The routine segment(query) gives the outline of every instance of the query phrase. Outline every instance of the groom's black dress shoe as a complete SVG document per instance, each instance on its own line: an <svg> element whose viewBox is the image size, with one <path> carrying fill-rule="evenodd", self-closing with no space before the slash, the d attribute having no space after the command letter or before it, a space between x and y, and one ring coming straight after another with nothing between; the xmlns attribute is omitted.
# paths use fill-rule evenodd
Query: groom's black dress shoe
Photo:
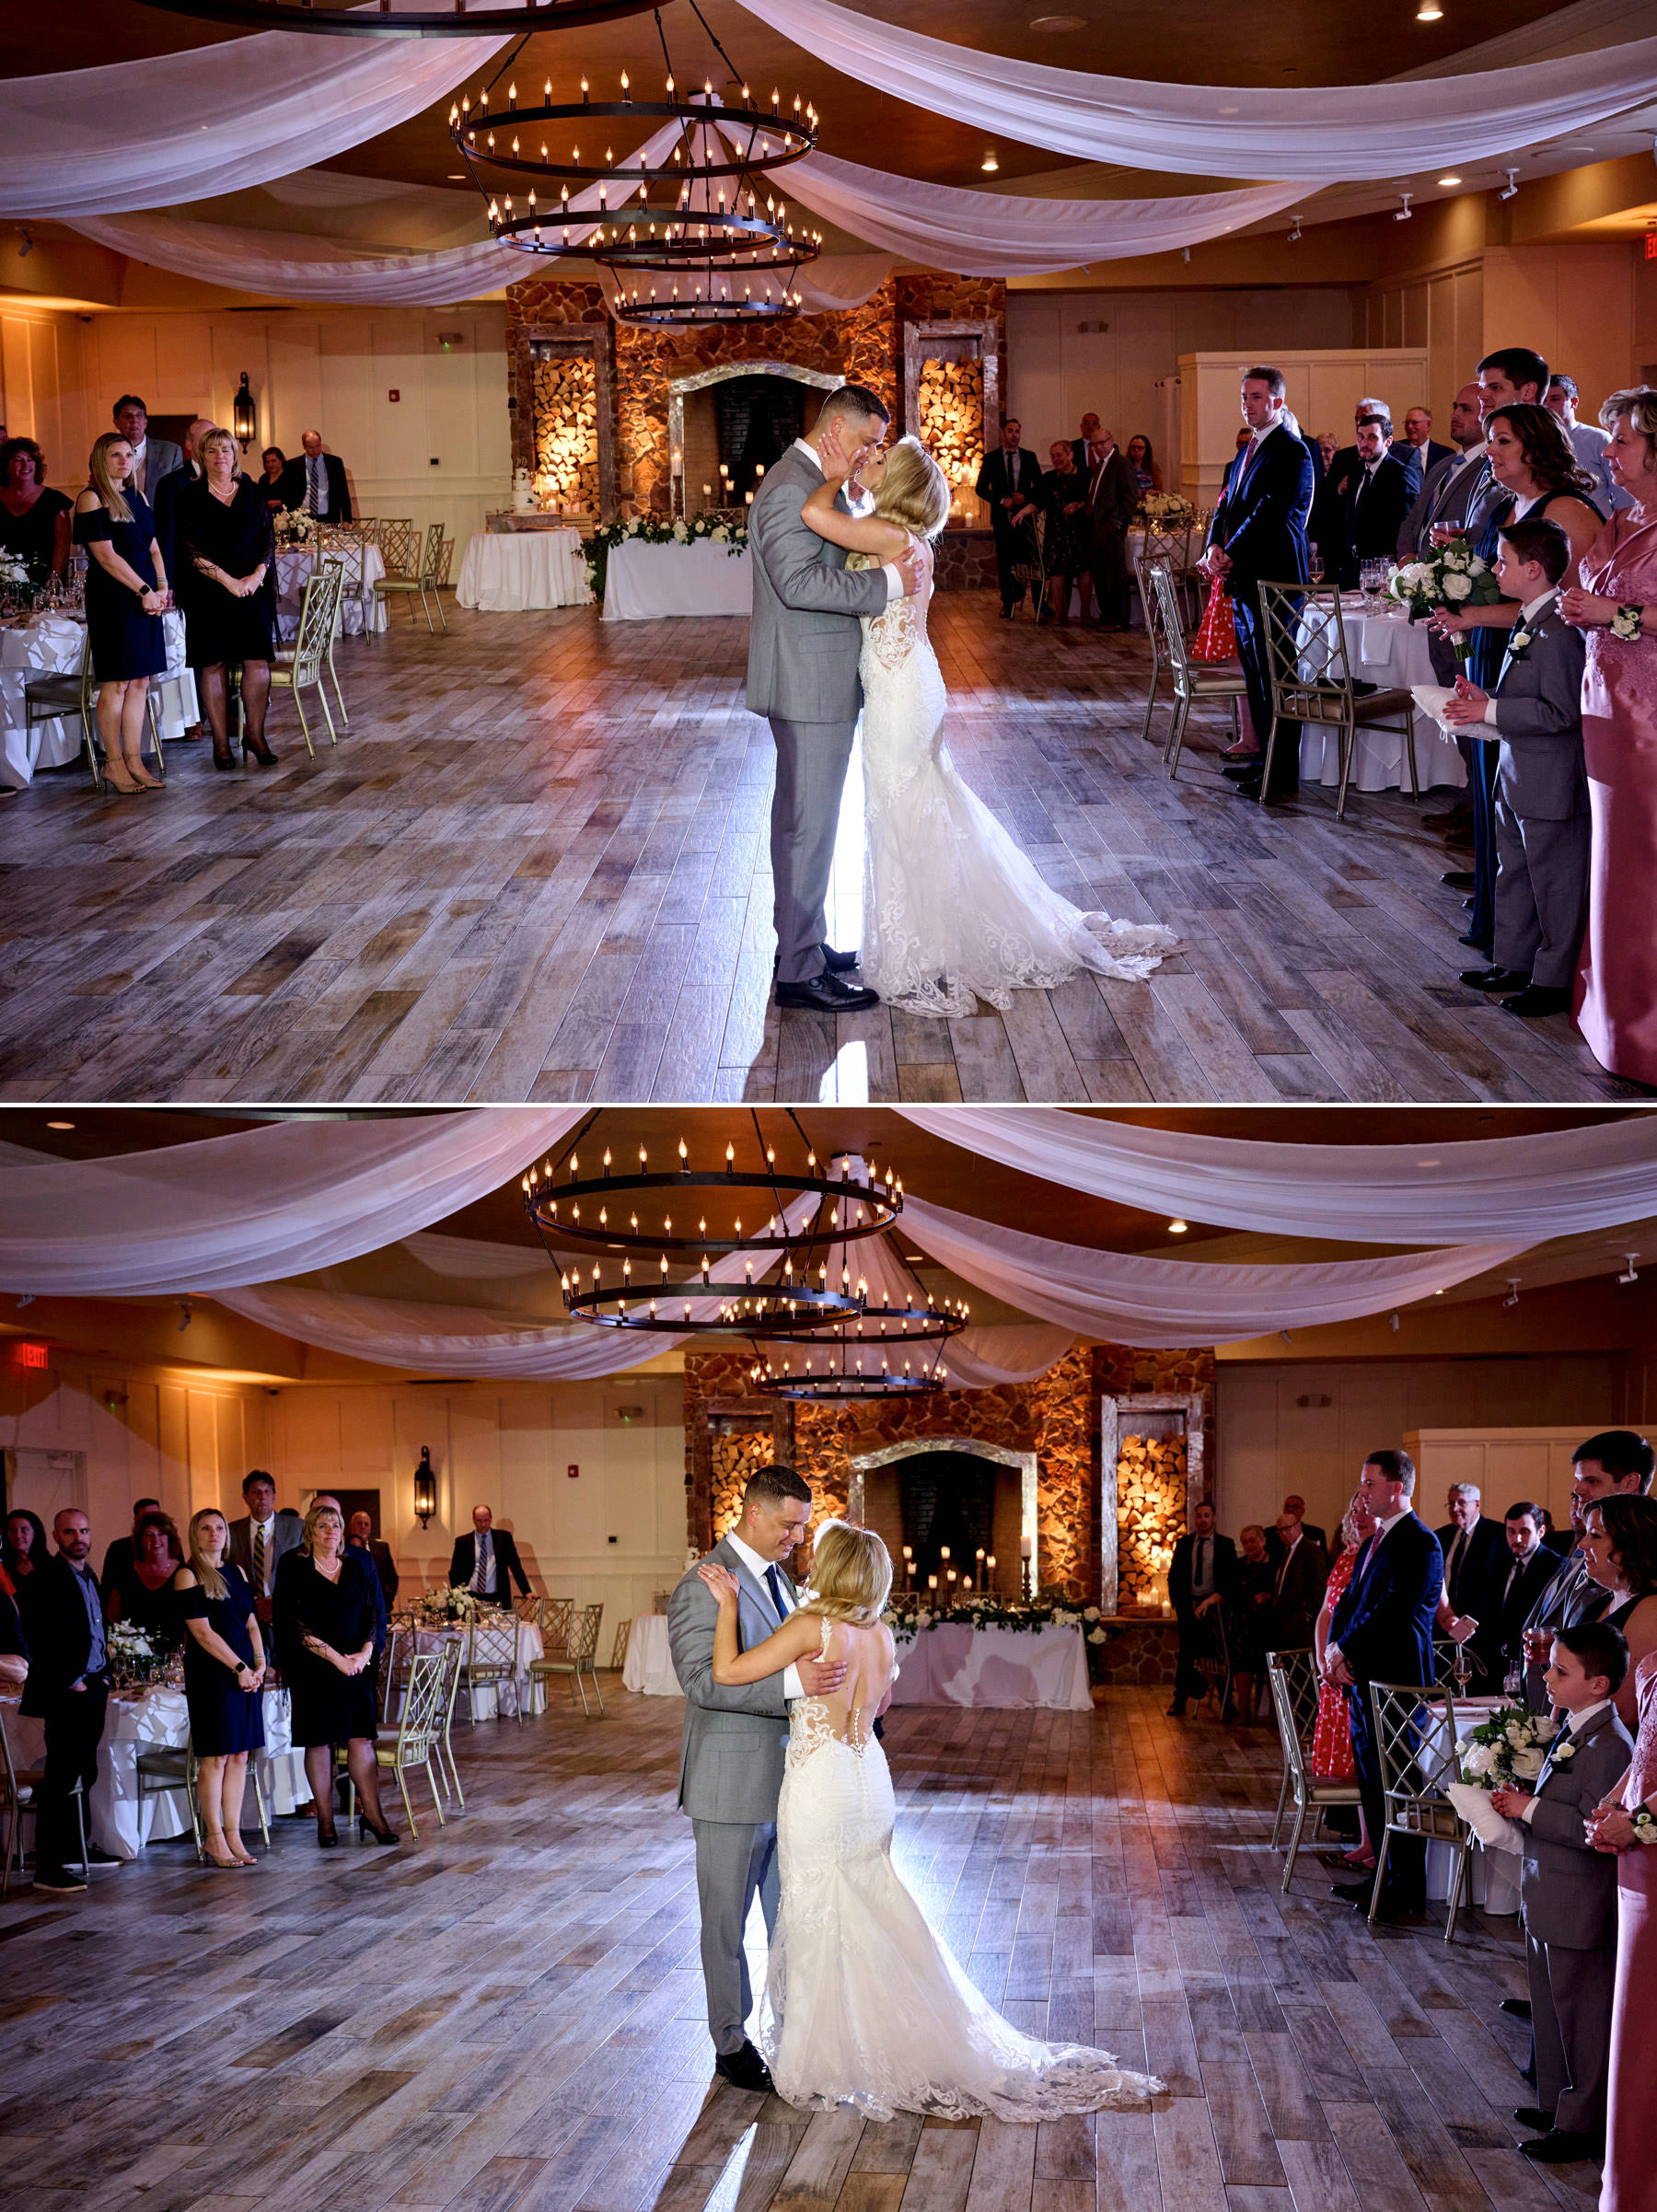
<svg viewBox="0 0 1657 2212"><path fill-rule="evenodd" d="M1516 991L1526 988L1529 983L1528 974L1497 966L1461 971L1460 981L1468 987L1484 992Z"/></svg>
<svg viewBox="0 0 1657 2212"><path fill-rule="evenodd" d="M820 946L826 972L837 975L849 973L859 967L861 952L839 950L825 944ZM780 967L780 952L773 956L773 980Z"/></svg>
<svg viewBox="0 0 1657 2212"><path fill-rule="evenodd" d="M1532 2004L1528 1998L1510 1998L1500 2000L1499 2011L1527 2022L1531 2021L1533 2015ZM1546 2123L1551 2127L1551 2119Z"/></svg>
<svg viewBox="0 0 1657 2212"><path fill-rule="evenodd" d="M1513 2109L1512 2116L1521 2125L1537 2133L1546 2134L1553 2131L1553 2116L1540 2107L1526 2106Z"/></svg>
<svg viewBox="0 0 1657 2212"><path fill-rule="evenodd" d="M864 1010L879 1004L878 994L865 986L849 984L827 969L821 975L805 982L791 983L779 980L774 990L775 1003L781 1008L802 1008L836 1014Z"/></svg>
<svg viewBox="0 0 1657 2212"><path fill-rule="evenodd" d="M720 2078L739 2089L764 2094L775 2094L773 2079L763 2060L750 2042L746 2041L736 2053L716 2055L715 2072Z"/></svg>
<svg viewBox="0 0 1657 2212"><path fill-rule="evenodd" d="M1546 2135L1519 2144L1517 2148L1525 2157L1541 2163L1565 2163L1603 2158L1605 2147L1604 2137L1582 2132L1554 2129Z"/></svg>
<svg viewBox="0 0 1657 2212"><path fill-rule="evenodd" d="M1472 871L1451 870L1440 875L1441 884L1458 893L1469 893L1476 889L1477 877Z"/></svg>
<svg viewBox="0 0 1657 2212"><path fill-rule="evenodd" d="M1501 1002L1504 1011L1526 1018L1537 1018L1570 1012L1573 994L1565 989L1538 986L1532 983L1513 996L1502 999Z"/></svg>

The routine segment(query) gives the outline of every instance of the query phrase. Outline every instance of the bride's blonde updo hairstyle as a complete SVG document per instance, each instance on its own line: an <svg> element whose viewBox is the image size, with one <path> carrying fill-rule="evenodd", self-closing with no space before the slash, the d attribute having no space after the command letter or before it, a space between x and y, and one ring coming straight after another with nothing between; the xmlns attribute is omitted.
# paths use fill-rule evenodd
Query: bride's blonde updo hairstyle
<svg viewBox="0 0 1657 2212"><path fill-rule="evenodd" d="M888 454L884 473L874 493L875 514L890 519L929 539L936 537L944 526L950 513L950 493L947 481L935 458L915 436L907 434L897 441Z"/></svg>
<svg viewBox="0 0 1657 2212"><path fill-rule="evenodd" d="M824 1523L815 1538L810 1584L805 1608L828 1619L871 1627L879 1621L892 1583L892 1566L887 1549L877 1534L833 1518Z"/></svg>

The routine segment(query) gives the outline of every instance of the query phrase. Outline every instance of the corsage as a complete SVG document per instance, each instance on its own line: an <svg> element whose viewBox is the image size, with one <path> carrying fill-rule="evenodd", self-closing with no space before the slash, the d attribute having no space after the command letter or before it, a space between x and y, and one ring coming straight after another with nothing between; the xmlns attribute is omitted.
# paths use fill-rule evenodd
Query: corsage
<svg viewBox="0 0 1657 2212"><path fill-rule="evenodd" d="M1642 634L1643 606L1635 604L1618 604L1610 626L1612 636L1626 642L1637 642Z"/></svg>

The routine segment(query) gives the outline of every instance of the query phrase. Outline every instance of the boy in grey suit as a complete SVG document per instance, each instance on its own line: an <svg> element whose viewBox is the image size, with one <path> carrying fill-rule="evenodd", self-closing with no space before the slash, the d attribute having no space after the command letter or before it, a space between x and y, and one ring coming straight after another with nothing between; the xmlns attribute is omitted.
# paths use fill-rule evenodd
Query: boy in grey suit
<svg viewBox="0 0 1657 2212"><path fill-rule="evenodd" d="M1569 1011L1587 915L1590 821L1582 726L1582 689L1586 648L1582 632L1567 624L1559 611L1558 586L1570 560L1570 543L1560 526L1543 516L1514 521L1502 532L1494 573L1506 596L1521 605L1493 698L1461 677L1444 711L1447 721L1480 733L1493 727L1500 736L1495 810L1497 863L1492 966L1463 972L1462 980L1477 990L1501 993L1504 1010L1528 1018Z"/></svg>
<svg viewBox="0 0 1657 2212"><path fill-rule="evenodd" d="M1531 1792L1511 1788L1492 1793L1493 1808L1526 1826L1521 1882L1532 2012L1537 2105L1514 2112L1521 2124L1545 2132L1519 2148L1540 2163L1564 2162L1603 2155L1617 1926L1616 1860L1585 1841L1586 1817L1612 1790L1631 1761L1633 1744L1611 1701L1628 1673L1628 1646L1618 1629L1598 1621L1556 1631L1546 1683L1562 1725Z"/></svg>
<svg viewBox="0 0 1657 2212"><path fill-rule="evenodd" d="M670 1652L686 1703L678 1802L693 1823L701 1927L701 1953L717 2073L737 2087L771 2092L770 2072L746 2033L753 1998L743 1940L753 1899L759 1895L769 1936L774 1928L780 1900L775 1822L788 1735L788 1701L795 1697L829 1694L845 1679L846 1664L807 1661L749 1686L722 1686L713 1680L713 1655L717 1604L693 1567L673 1590L667 1613ZM746 1488L739 1520L706 1557L728 1569L737 1581L739 1648L747 1650L766 1640L795 1608L796 1597L784 1568L811 1518L811 1488L794 1469L771 1465L756 1471Z"/></svg>
<svg viewBox="0 0 1657 2212"><path fill-rule="evenodd" d="M778 756L770 838L778 952L776 1003L837 1013L875 1005L875 992L843 979L856 955L833 952L827 944L826 905L841 794L861 704L861 616L879 613L892 597L912 595L920 570L912 554L877 571L846 572L847 552L818 537L800 519L805 500L825 479L824 458L843 466L880 442L888 418L883 402L864 387L848 386L829 395L808 438L795 440L768 473L755 498L748 520L753 596L746 701L749 711L769 719ZM842 491L836 503L852 513Z"/></svg>

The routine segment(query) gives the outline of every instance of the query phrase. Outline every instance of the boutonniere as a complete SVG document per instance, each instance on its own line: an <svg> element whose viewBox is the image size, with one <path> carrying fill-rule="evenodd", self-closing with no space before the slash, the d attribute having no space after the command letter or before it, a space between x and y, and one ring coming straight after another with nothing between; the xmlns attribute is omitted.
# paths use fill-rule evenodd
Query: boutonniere
<svg viewBox="0 0 1657 2212"><path fill-rule="evenodd" d="M1532 632L1520 627L1511 633L1508 650L1510 658L1520 657L1532 642Z"/></svg>
<svg viewBox="0 0 1657 2212"><path fill-rule="evenodd" d="M1575 1755L1576 1746L1570 1741L1564 1741L1555 1746L1551 1753L1551 1763L1558 1764L1569 1760Z"/></svg>

